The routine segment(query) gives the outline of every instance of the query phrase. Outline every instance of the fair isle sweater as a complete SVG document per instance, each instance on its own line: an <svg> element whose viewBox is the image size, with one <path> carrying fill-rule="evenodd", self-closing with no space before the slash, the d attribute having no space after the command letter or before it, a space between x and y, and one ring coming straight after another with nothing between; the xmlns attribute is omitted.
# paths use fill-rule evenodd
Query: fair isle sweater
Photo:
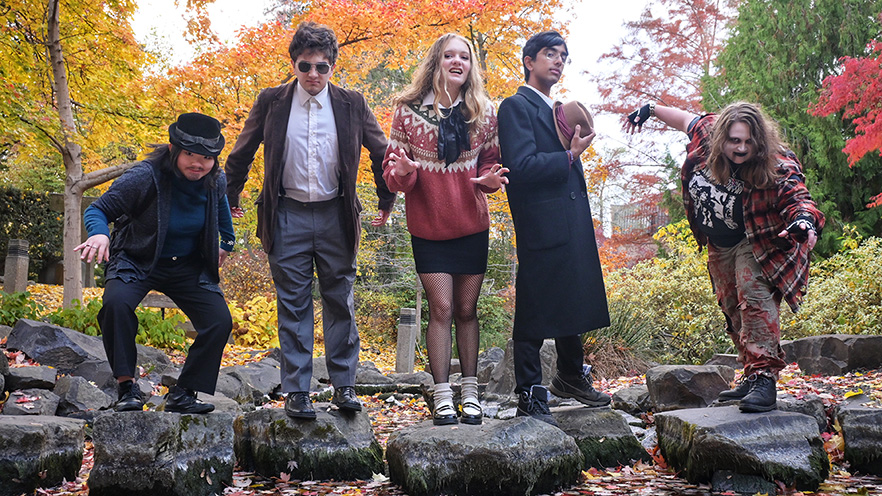
<svg viewBox="0 0 882 496"><path fill-rule="evenodd" d="M461 150L458 160L448 165L438 157L438 116L431 105L413 103L397 107L394 113L389 142L383 164L383 177L390 190L404 192L407 226L409 232L416 237L432 240L450 240L489 230L489 211L485 194L495 191L475 184L469 180L485 174L500 161L500 156L495 109L489 105L484 125L479 129L470 133L470 150ZM420 167L407 176L397 176L389 165L389 156L393 152L400 156L402 152L414 161L419 162Z"/></svg>

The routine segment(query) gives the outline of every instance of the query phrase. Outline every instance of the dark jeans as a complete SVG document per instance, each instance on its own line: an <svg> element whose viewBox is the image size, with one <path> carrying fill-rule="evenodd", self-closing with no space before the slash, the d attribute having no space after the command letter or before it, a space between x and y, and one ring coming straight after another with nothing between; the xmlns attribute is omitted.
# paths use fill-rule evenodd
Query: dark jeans
<svg viewBox="0 0 882 496"><path fill-rule="evenodd" d="M170 297L191 321L198 334L190 348L178 381L179 386L211 394L215 391L223 351L232 329L232 321L229 310L222 294L200 287L198 282L203 262L191 260L161 261L145 280L127 283L116 278L106 281L103 302L103 306L98 315L106 354L115 377L129 376L138 377L135 372L137 355L135 338L139 329L135 309L150 290L158 290Z"/></svg>
<svg viewBox="0 0 882 496"><path fill-rule="evenodd" d="M537 340L514 340L514 367L516 383L515 394L528 391L532 385L542 385L542 368L540 350L544 340L540 339ZM574 376L582 373L584 354L580 335L575 335L555 338L555 345L557 353L557 373L567 376Z"/></svg>

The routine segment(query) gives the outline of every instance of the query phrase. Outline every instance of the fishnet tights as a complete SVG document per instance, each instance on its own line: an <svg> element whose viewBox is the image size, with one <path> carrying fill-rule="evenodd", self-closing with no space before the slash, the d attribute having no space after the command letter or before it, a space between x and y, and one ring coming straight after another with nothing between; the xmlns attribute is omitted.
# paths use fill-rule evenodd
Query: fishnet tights
<svg viewBox="0 0 882 496"><path fill-rule="evenodd" d="M477 302L483 280L484 274L419 273L419 277L426 292L430 314L426 339L431 370L435 384L449 382L452 339L451 323L455 322L457 346L463 377L477 376L477 357L479 345L479 328L477 318Z"/></svg>

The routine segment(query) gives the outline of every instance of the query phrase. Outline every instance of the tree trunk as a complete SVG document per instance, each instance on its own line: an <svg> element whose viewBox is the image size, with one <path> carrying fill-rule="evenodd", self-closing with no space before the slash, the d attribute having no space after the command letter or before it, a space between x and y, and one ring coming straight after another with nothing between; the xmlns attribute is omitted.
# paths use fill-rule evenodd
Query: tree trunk
<svg viewBox="0 0 882 496"><path fill-rule="evenodd" d="M48 0L47 7L48 47L53 78L53 87L57 111L61 122L62 139L53 141L61 154L65 169L63 254L64 276L63 306L68 309L74 299L82 302L83 292L82 267L79 253L73 250L82 242L82 198L86 190L117 177L134 164L121 164L85 174L82 168L81 147L76 140L78 136L71 99L60 35L59 0Z"/></svg>

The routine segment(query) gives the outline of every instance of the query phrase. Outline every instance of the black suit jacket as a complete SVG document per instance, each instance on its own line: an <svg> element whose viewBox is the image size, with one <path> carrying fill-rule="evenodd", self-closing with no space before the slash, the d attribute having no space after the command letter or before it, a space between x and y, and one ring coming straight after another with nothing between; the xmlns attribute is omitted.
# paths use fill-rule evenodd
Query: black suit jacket
<svg viewBox="0 0 882 496"><path fill-rule="evenodd" d="M609 315L591 214L581 161L570 165L568 156L556 133L551 107L532 89L521 86L516 94L504 100L498 110L499 134L503 166L509 168L507 194L517 238L518 266L514 331L514 339L535 339L574 335L609 325Z"/></svg>
<svg viewBox="0 0 882 496"><path fill-rule="evenodd" d="M266 253L272 249L285 158L284 151L288 121L295 90L296 80L291 83L263 90L255 102L225 166L228 183L227 193L230 206L237 207L257 149L263 142L265 167L262 190L257 200L258 218L257 234ZM357 92L343 89L329 83L329 94L336 123L339 151L339 187L345 206L343 219L347 240L355 251L358 247L361 227L359 217L362 207L355 192L362 145L368 149L381 210L391 210L395 200L395 194L389 191L382 176L382 162L387 144L386 137L362 95Z"/></svg>

